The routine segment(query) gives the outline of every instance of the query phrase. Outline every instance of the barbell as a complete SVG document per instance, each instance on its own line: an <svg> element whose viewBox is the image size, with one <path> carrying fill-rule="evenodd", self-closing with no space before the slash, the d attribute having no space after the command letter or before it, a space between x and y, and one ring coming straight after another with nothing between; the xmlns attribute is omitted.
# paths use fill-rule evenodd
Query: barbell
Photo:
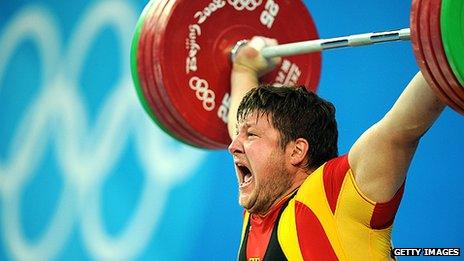
<svg viewBox="0 0 464 261"><path fill-rule="evenodd" d="M464 0L413 0L410 18L410 28L398 30L354 35L327 39L319 39L315 24L309 12L301 0L284 1L269 0L151 0L144 9L136 25L131 52L131 67L134 84L139 98L145 110L163 130L181 142L205 149L223 149L231 142L227 130L227 118L230 101L230 90L231 50L239 41L259 35L277 39L281 45L264 48L261 52L264 57L284 56L281 66L259 79L263 82L286 85L305 85L310 91L317 91L321 70L321 58L320 51L330 49L411 39L416 60L424 76L439 98L457 112L464 115Z"/></svg>

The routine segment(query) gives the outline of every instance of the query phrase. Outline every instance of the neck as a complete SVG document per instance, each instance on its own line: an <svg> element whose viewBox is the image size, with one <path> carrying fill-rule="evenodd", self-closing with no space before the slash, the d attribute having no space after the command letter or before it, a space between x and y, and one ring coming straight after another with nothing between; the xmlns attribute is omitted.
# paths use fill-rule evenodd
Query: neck
<svg viewBox="0 0 464 261"><path fill-rule="evenodd" d="M298 170L295 174L292 184L289 189L288 189L279 197L275 199L275 200L265 213L256 213L260 216L263 217L267 215L273 208L292 195L302 184L308 176L308 175L314 171L315 170L308 170L310 171L302 170Z"/></svg>

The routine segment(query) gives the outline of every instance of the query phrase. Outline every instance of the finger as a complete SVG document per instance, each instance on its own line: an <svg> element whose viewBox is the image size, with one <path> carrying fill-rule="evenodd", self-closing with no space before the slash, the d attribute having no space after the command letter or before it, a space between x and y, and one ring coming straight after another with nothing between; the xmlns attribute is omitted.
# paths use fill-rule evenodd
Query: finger
<svg viewBox="0 0 464 261"><path fill-rule="evenodd" d="M264 40L266 44L266 46L274 46L278 45L278 41L276 39L272 38L265 38Z"/></svg>
<svg viewBox="0 0 464 261"><path fill-rule="evenodd" d="M266 41L264 37L258 36L254 36L249 43L249 46L253 48L258 51L261 51L265 46L266 48Z"/></svg>

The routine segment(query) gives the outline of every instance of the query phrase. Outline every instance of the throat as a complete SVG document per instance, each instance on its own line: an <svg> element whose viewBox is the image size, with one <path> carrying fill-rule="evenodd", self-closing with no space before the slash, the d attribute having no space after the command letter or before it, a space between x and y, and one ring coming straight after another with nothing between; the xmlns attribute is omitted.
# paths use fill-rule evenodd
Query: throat
<svg viewBox="0 0 464 261"><path fill-rule="evenodd" d="M278 221L280 214L287 205L286 203L288 199L286 196L285 200L279 200L278 204L273 205L265 215L253 214L250 215L249 222L248 238L246 248L247 257L258 257L263 260L267 249L270 243L273 232L273 230L277 228L275 223L280 221Z"/></svg>
<svg viewBox="0 0 464 261"><path fill-rule="evenodd" d="M292 189L289 193L285 193L284 196L281 196L276 199L269 208L268 210L263 213L255 213L254 215L264 218L269 215L272 215L272 213L277 212L281 209L282 205L283 205L292 197L296 194L299 187L295 188L297 189Z"/></svg>

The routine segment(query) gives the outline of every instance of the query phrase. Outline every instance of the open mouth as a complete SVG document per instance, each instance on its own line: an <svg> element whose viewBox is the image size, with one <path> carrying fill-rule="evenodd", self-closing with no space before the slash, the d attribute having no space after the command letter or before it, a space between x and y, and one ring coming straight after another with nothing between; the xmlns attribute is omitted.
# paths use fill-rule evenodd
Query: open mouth
<svg viewBox="0 0 464 261"><path fill-rule="evenodd" d="M237 168L240 175L240 182L239 186L242 187L243 187L249 184L253 180L253 176L249 168L246 166L242 164L237 164Z"/></svg>

